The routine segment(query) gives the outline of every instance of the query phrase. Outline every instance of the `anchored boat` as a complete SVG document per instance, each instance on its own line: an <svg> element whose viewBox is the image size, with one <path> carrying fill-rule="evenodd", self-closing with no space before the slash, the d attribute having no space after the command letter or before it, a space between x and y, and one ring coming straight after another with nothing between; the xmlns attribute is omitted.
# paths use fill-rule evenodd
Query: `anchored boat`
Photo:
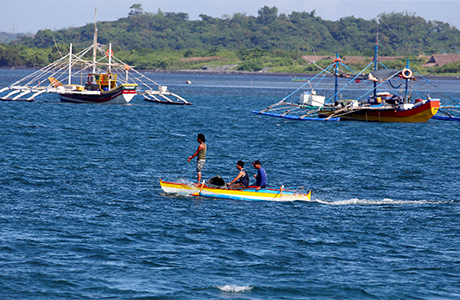
<svg viewBox="0 0 460 300"><path fill-rule="evenodd" d="M381 122L426 122L436 115L440 106L440 99L431 99L430 95L425 98L419 97L412 99L412 82L416 80L413 70L409 66L409 61L403 70L389 69L378 70L377 44L376 42L374 60L360 72L356 72L344 64L338 56L331 64L307 82L279 102L272 105L261 111L253 111L253 113L264 115L298 120L319 121L332 121L347 120ZM358 97L350 99L342 99L341 94L344 91L348 92L353 89L353 84L358 84L363 81L372 82L374 86ZM324 96L317 95L317 91L321 85L321 81L333 76L335 88L332 96L326 100ZM308 83L310 86L310 90L302 93L299 101L288 99L293 95L305 88ZM378 89L400 89L404 83L405 88L402 96ZM345 78L346 82L339 88L339 78ZM374 70L367 74L363 73L374 64ZM355 93L361 89L355 89ZM314 87L311 82L315 83Z"/></svg>
<svg viewBox="0 0 460 300"><path fill-rule="evenodd" d="M205 184L204 182L201 184L190 184L164 181L160 179L160 183L161 187L165 193L194 196L218 198L225 199L259 201L293 201L297 200L306 201L311 201L311 190L307 193L300 193L296 191L287 190L282 187L278 189L264 188L257 190L253 186L242 190L223 188Z"/></svg>
<svg viewBox="0 0 460 300"><path fill-rule="evenodd" d="M388 93L377 93L376 97L369 97L367 101L345 100L337 101L335 106L324 106L318 111L318 115L327 119L333 117L339 117L343 120L349 120L375 122L405 122L409 123L426 122L432 118L438 111L440 104L440 99L417 99L413 102L405 103L402 99L400 103L398 100L402 97Z"/></svg>
<svg viewBox="0 0 460 300"><path fill-rule="evenodd" d="M76 54L72 53L72 44L70 44L70 50L68 54L60 59L4 88L0 89L0 100L7 101L34 101L36 97L48 93L54 93L59 95L60 100L65 102L84 103L127 104L137 95L143 96L145 100L161 103L186 105L190 103L180 96L168 91L167 86L162 86L114 56L111 44L105 49L97 43L97 29L95 20L94 44ZM90 51L93 51L92 60L87 59L86 56L91 56Z"/></svg>

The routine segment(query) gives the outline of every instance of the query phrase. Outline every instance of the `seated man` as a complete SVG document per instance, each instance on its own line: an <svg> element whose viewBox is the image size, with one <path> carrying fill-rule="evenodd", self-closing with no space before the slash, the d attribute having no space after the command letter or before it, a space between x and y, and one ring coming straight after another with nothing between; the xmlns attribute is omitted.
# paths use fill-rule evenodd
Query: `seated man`
<svg viewBox="0 0 460 300"><path fill-rule="evenodd" d="M256 184L255 182L256 190L260 190L261 188L265 188L267 185L267 176L265 171L261 166L261 164L259 160L257 160L252 163L254 166L254 168L258 170L258 174L253 176L256 178Z"/></svg>
<svg viewBox="0 0 460 300"><path fill-rule="evenodd" d="M247 187L249 183L249 177L246 170L244 168L244 162L240 160L237 163L237 169L239 170L239 174L229 183L227 183L227 186L232 189L243 189Z"/></svg>

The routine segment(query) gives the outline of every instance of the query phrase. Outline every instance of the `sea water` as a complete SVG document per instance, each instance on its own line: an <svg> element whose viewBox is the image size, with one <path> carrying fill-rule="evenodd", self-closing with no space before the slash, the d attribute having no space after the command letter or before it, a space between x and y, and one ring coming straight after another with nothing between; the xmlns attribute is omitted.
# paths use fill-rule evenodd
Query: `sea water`
<svg viewBox="0 0 460 300"><path fill-rule="evenodd" d="M191 102L192 106L172 106L152 104L136 98L128 105L81 105L60 103L56 95L45 95L34 102L0 102L0 200L0 298L7 299L460 299L460 122L430 121L422 124L339 122L302 122L252 114L282 99L302 84L284 76L162 74L145 74ZM267 172L270 186L312 190L312 202L252 202L165 195L159 185L159 179L196 181L195 162L186 163L197 147L196 136L199 132L206 135L208 149L203 179L218 175L230 182L237 174L236 161L243 160L250 176L256 173L250 162L259 159ZM0 83L5 86L28 74L31 70L1 70ZM438 81L449 92L458 97L458 79Z"/></svg>

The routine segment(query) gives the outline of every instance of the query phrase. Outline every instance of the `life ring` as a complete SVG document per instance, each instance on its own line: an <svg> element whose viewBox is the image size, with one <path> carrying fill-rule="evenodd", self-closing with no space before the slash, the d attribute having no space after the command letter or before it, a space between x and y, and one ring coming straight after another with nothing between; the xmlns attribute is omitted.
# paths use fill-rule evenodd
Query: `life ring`
<svg viewBox="0 0 460 300"><path fill-rule="evenodd" d="M401 75L404 79L408 79L411 78L413 73L411 73L413 72L409 69L406 68L402 70Z"/></svg>
<svg viewBox="0 0 460 300"><path fill-rule="evenodd" d="M107 50L106 53L107 58L108 57L112 57L113 55L113 51L111 50Z"/></svg>

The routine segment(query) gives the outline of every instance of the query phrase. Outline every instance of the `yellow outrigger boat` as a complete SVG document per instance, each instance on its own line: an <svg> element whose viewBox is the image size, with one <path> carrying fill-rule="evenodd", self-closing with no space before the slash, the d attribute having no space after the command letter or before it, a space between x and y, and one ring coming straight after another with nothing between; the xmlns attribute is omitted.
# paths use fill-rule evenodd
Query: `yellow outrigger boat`
<svg viewBox="0 0 460 300"><path fill-rule="evenodd" d="M293 201L297 200L306 201L311 201L311 191L305 194L290 190L286 190L283 186L278 189L268 188L264 188L257 190L253 187L249 187L244 190L223 188L207 185L203 182L202 184L190 184L170 182L164 181L160 178L160 183L161 187L165 193L195 196L219 198L225 199L259 201Z"/></svg>

